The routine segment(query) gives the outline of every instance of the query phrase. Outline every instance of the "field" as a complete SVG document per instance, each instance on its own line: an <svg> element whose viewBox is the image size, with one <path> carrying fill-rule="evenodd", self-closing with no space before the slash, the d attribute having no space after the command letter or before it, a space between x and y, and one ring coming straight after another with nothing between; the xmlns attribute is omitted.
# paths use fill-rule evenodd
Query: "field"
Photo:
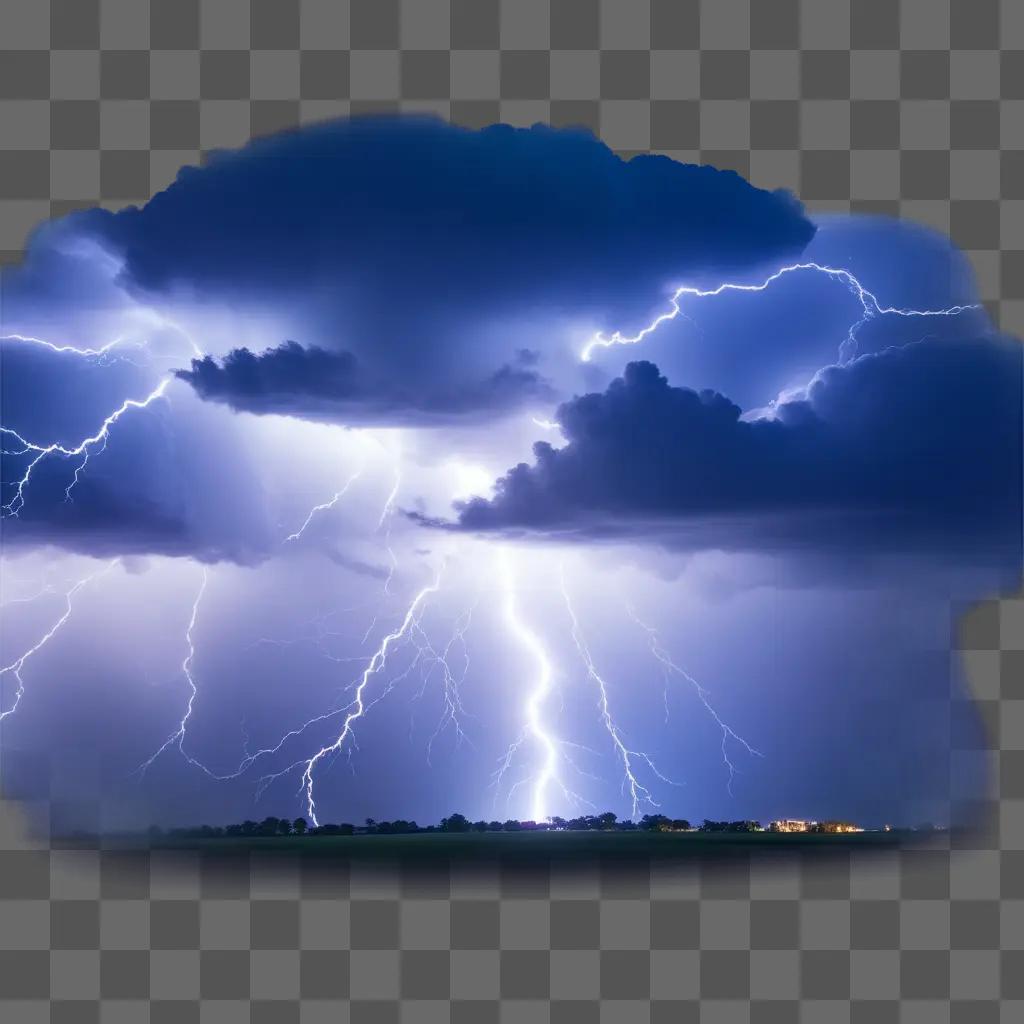
<svg viewBox="0 0 1024 1024"><path fill-rule="evenodd" d="M922 837L920 833L894 831L834 835L810 834L732 833L585 832L548 832L424 833L401 835L306 836L248 837L125 839L127 845L142 844L154 849L193 850L238 855L252 852L293 854L349 860L453 861L464 860L530 862L673 859L746 853L821 850L885 849Z"/></svg>

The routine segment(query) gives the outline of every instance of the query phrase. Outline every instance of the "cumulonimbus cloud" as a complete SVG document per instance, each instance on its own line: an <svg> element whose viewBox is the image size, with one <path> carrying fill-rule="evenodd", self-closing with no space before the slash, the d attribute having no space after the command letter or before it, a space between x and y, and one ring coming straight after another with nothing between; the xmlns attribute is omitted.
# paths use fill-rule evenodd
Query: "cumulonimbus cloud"
<svg viewBox="0 0 1024 1024"><path fill-rule="evenodd" d="M97 242L120 263L123 284L148 299L187 296L193 301L275 311L290 325L297 344L280 345L288 335L266 340L267 351L238 349L219 368L208 361L184 373L200 395L253 411L379 423L490 417L534 401L549 372L546 356L563 356L566 343L555 327L559 320L648 311L671 279L704 280L774 265L800 254L816 231L791 193L758 189L734 173L649 155L623 160L587 131L497 126L475 131L426 117L375 118L334 122L251 142L239 150L214 154L203 168L185 167L172 185L139 208L86 211L66 219L66 232ZM528 374L516 359L525 343L545 356Z"/></svg>
<svg viewBox="0 0 1024 1024"><path fill-rule="evenodd" d="M587 394L561 405L558 415L566 445L536 444L533 464L519 464L498 480L494 499L475 498L460 506L458 526L472 531L520 531L588 539L617 536L685 539L692 528L710 546L757 545L772 541L804 546L935 545L952 554L988 547L1019 552L1022 483L1021 344L1012 339L990 336L964 341L920 341L823 369L802 397L778 405L772 417L744 420L740 408L719 393L671 386L651 362L635 362L602 393Z"/></svg>

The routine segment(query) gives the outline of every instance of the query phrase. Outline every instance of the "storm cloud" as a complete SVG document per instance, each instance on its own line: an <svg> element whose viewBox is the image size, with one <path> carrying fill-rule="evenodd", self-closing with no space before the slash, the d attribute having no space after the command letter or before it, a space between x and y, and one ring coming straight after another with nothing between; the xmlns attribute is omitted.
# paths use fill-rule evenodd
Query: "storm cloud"
<svg viewBox="0 0 1024 1024"><path fill-rule="evenodd" d="M516 365L505 365L483 379L453 391L438 382L428 390L403 381L400 374L375 376L366 371L351 352L331 352L318 347L305 348L290 340L257 355L245 348L232 350L219 363L211 357L193 360L191 369L177 371L176 376L190 384L201 398L226 404L233 409L258 414L280 414L347 425L369 424L429 426L433 422L448 422L461 417L474 418L494 416L529 401L551 400L553 389L521 358Z"/></svg>
<svg viewBox="0 0 1024 1024"><path fill-rule="evenodd" d="M603 393L586 394L561 405L557 415L567 444L536 443L534 464L519 464L498 481L493 500L476 498L460 506L459 527L476 531L525 531L560 537L597 538L620 535L661 540L675 532L680 544L695 536L707 547L731 547L776 542L803 546L864 544L910 548L933 543L953 553L989 546L1018 551L1021 508L1021 346L1017 341L991 336L968 341L920 341L820 370L803 398L779 404L771 418L743 420L740 408L719 392L673 387L651 362L633 362Z"/></svg>
<svg viewBox="0 0 1024 1024"><path fill-rule="evenodd" d="M705 280L752 271L797 256L816 231L791 193L759 190L734 173L647 155L624 160L586 131L497 126L475 131L423 117L339 120L252 142L239 150L214 154L205 166L182 169L175 182L140 208L76 213L57 232L96 242L119 263L122 286L146 301L171 301L271 313L283 334L262 333L259 346L234 340L220 375L208 363L185 373L201 395L256 412L395 423L480 414L492 417L537 399L541 382L558 373L557 359L575 360L560 329L568 322L647 314L671 279ZM542 354L530 375L517 365L516 353L526 345Z"/></svg>

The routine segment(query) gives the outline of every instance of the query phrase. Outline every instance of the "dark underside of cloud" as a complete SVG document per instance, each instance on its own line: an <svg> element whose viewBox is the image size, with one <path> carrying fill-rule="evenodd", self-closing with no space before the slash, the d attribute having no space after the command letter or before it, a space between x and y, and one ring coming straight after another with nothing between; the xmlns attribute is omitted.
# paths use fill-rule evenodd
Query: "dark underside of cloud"
<svg viewBox="0 0 1024 1024"><path fill-rule="evenodd" d="M259 414L279 414L343 424L398 424L428 426L434 422L494 416L528 401L551 400L553 390L522 358L514 365L507 364L482 379L454 390L424 389L402 380L399 373L383 377L368 373L351 352L331 352L318 347L305 348L290 341L256 355L247 349L235 349L219 362L210 357L192 360L191 369L178 371L175 375L190 384L202 399L224 403L237 411Z"/></svg>
<svg viewBox="0 0 1024 1024"><path fill-rule="evenodd" d="M672 387L650 362L635 362L603 393L585 395L561 405L558 415L567 443L558 449L543 441L534 446L535 463L517 465L498 481L494 500L474 499L460 506L458 527L474 531L520 531L590 539L619 536L645 537L726 547L769 544L892 548L941 547L955 554L989 546L1003 551L1019 549L1022 495L1021 344L991 336L970 341L912 343L821 371L803 400L780 405L773 419L742 420L740 408L719 393Z"/></svg>
<svg viewBox="0 0 1024 1024"><path fill-rule="evenodd" d="M658 155L623 160L587 131L495 126L476 131L417 116L359 118L330 122L254 141L236 151L215 153L202 168L183 168L174 183L140 208L76 212L39 240L88 237L120 261L122 284L142 297L214 303L237 309L274 309L289 326L283 336L261 340L271 347L292 336L301 344L263 351L236 349L220 367L208 361L185 372L201 396L255 412L287 413L319 419L402 423L494 415L536 400L552 351L562 358L567 340L554 332L561 318L603 321L624 316L647 317L672 281L698 282L751 273L798 256L816 231L791 193L759 190L731 171L683 164ZM545 353L534 370L517 364L515 352L526 344Z"/></svg>
<svg viewBox="0 0 1024 1024"><path fill-rule="evenodd" d="M201 291L237 288L250 293L266 285L307 287L313 280L338 283L338 275L377 279L397 300L423 280L451 289L453 269L490 280L492 288L546 286L561 293L570 282L577 291L594 272L604 284L630 268L642 278L660 270L674 275L711 274L759 264L801 251L815 231L791 193L762 191L732 172L646 155L625 162L587 131L495 126L475 131L425 117L371 117L331 122L251 142L239 150L214 154L203 168L183 168L174 183L143 206L115 212L91 210L71 219L76 228L104 241L125 260L124 275L146 290L163 290L185 282Z"/></svg>

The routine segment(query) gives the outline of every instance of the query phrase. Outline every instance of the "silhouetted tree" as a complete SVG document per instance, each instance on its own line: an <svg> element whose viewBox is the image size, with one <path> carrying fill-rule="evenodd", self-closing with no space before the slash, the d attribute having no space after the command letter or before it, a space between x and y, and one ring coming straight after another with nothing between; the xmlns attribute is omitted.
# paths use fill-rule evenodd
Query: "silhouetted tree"
<svg viewBox="0 0 1024 1024"><path fill-rule="evenodd" d="M665 815L659 814L645 814L641 819L639 823L639 827L644 830L653 831L661 831L669 824L669 820Z"/></svg>
<svg viewBox="0 0 1024 1024"><path fill-rule="evenodd" d="M292 829L296 835L304 835L307 831L308 826L306 820L302 817L296 818L292 824Z"/></svg>
<svg viewBox="0 0 1024 1024"><path fill-rule="evenodd" d="M756 821L714 821L705 819L699 830L705 832L736 832L741 833L754 832L760 830L760 823Z"/></svg>
<svg viewBox="0 0 1024 1024"><path fill-rule="evenodd" d="M442 832L460 833L469 831L470 824L467 818L463 814L455 813L446 818L442 819L439 827Z"/></svg>
<svg viewBox="0 0 1024 1024"><path fill-rule="evenodd" d="M354 826L349 823L335 824L331 823L322 825L315 829L315 834L330 835L352 835L354 832Z"/></svg>

